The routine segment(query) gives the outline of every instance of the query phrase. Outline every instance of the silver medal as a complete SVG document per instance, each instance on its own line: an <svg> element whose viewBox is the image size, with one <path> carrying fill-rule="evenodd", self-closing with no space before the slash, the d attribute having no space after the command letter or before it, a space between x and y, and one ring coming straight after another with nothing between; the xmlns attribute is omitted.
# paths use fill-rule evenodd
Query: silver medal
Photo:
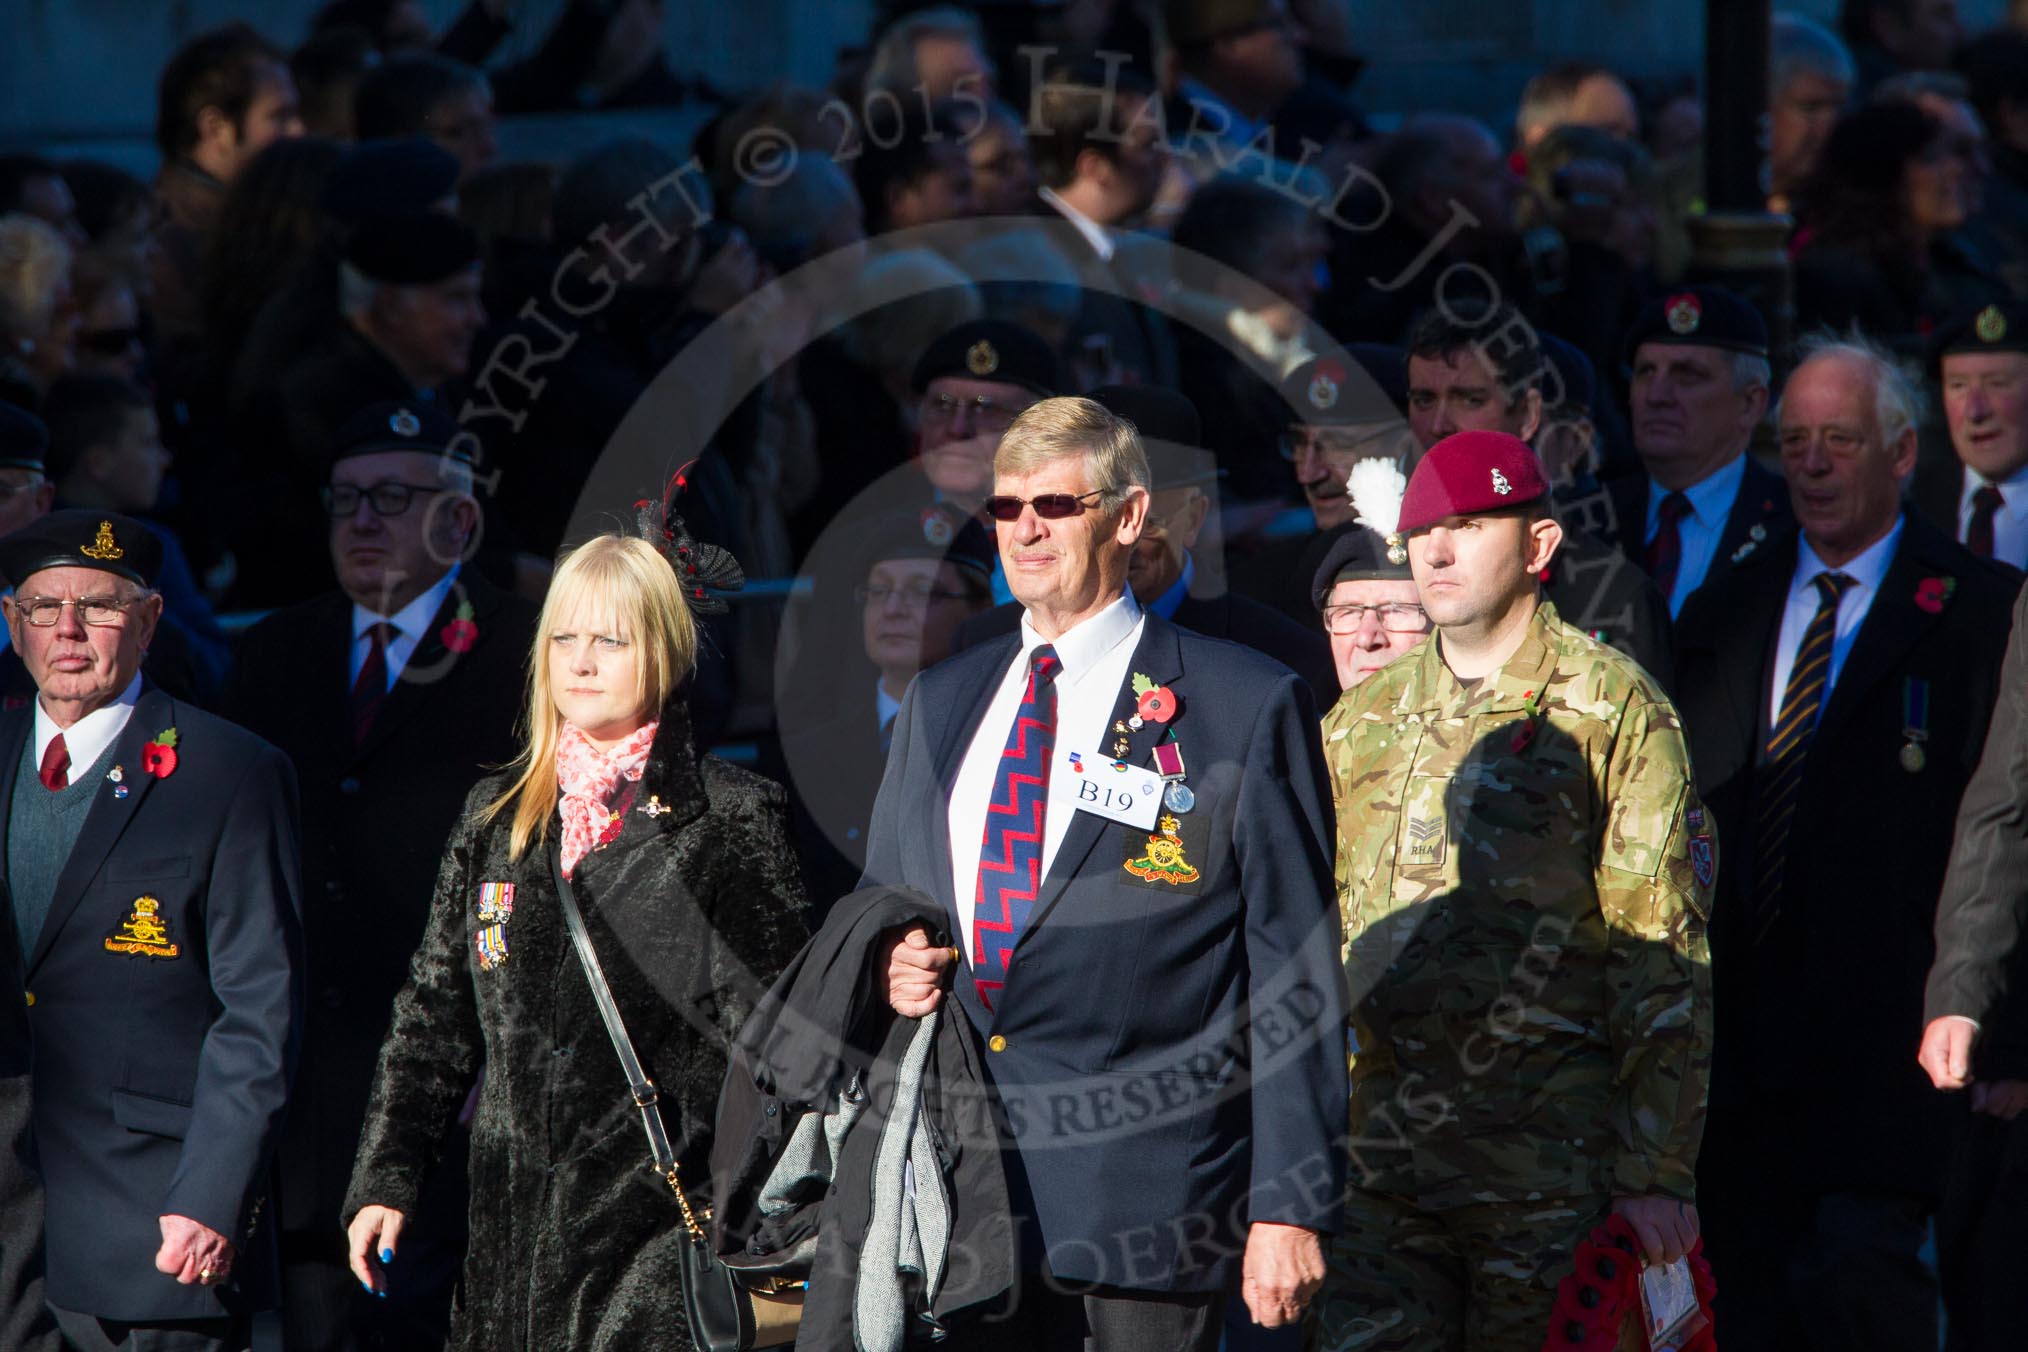
<svg viewBox="0 0 2028 1352"><path fill-rule="evenodd" d="M1164 791L1164 803L1172 811L1179 814L1186 814L1191 811L1195 804L1195 793L1182 781L1170 781Z"/></svg>

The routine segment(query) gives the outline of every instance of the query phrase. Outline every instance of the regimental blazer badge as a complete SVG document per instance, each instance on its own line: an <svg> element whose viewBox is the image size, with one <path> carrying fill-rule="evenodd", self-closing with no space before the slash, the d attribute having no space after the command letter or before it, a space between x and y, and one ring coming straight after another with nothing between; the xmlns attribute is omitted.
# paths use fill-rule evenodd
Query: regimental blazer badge
<svg viewBox="0 0 2028 1352"><path fill-rule="evenodd" d="M508 952L504 923L493 923L482 926L476 933L475 942L478 965L481 971L491 971L505 964Z"/></svg>
<svg viewBox="0 0 2028 1352"><path fill-rule="evenodd" d="M1149 881L1180 885L1196 882L1201 874L1185 857L1185 847L1178 834L1180 824L1175 816L1165 814L1159 819L1157 832L1147 836L1147 851L1142 857L1130 859L1124 864L1125 871Z"/></svg>
<svg viewBox="0 0 2028 1352"><path fill-rule="evenodd" d="M104 939L104 949L109 952L162 960L178 958L180 947L170 940L171 923L159 915L159 900L145 894L133 901L131 913Z"/></svg>

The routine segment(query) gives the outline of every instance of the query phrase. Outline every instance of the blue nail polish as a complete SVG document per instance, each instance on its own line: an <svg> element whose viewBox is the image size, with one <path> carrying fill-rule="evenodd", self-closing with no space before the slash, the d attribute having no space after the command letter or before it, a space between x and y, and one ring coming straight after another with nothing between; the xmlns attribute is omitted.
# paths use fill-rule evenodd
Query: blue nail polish
<svg viewBox="0 0 2028 1352"><path fill-rule="evenodd" d="M385 1290L382 1290L375 1293L380 1298L385 1299L387 1294Z"/></svg>
<svg viewBox="0 0 2028 1352"><path fill-rule="evenodd" d="M394 1252L391 1247L383 1247L380 1252L380 1258L383 1263L391 1263L394 1259Z"/></svg>
<svg viewBox="0 0 2028 1352"><path fill-rule="evenodd" d="M373 1289L369 1281L362 1278L360 1281L362 1288L372 1294Z"/></svg>

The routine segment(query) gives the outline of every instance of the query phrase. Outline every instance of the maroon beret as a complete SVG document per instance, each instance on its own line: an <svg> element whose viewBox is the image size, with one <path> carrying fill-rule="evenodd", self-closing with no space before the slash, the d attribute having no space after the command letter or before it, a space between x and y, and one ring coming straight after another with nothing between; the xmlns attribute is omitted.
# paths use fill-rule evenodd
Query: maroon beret
<svg viewBox="0 0 2028 1352"><path fill-rule="evenodd" d="M1426 452L1414 469L1402 502L1398 530L1402 535L1424 530L1450 516L1478 514L1523 505L1547 497L1548 488L1535 452L1524 440L1505 433L1490 431L1463 431L1440 440Z"/></svg>

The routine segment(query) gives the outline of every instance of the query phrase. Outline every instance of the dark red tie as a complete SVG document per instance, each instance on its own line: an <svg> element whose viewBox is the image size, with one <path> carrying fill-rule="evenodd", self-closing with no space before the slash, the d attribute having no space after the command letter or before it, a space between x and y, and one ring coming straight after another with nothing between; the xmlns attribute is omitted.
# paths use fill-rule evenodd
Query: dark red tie
<svg viewBox="0 0 2028 1352"><path fill-rule="evenodd" d="M391 624L380 622L368 629L369 649L352 688L350 699L353 739L356 747L362 743L386 696L387 680L386 645L397 632Z"/></svg>
<svg viewBox="0 0 2028 1352"><path fill-rule="evenodd" d="M70 759L62 732L58 732L49 743L42 756L38 774L42 784L50 791L59 791L67 788Z"/></svg>
<svg viewBox="0 0 2028 1352"><path fill-rule="evenodd" d="M1972 497L1973 511L1965 539L1966 546L1973 554L1992 559L1995 549L1994 529L1996 513L2004 504L2004 498L1998 489L1990 485L1981 485Z"/></svg>
<svg viewBox="0 0 2028 1352"><path fill-rule="evenodd" d="M1659 524L1655 537L1648 545L1646 565L1655 585L1666 602L1672 596L1682 557L1680 521L1693 510L1681 491L1672 491L1663 498L1658 507Z"/></svg>

